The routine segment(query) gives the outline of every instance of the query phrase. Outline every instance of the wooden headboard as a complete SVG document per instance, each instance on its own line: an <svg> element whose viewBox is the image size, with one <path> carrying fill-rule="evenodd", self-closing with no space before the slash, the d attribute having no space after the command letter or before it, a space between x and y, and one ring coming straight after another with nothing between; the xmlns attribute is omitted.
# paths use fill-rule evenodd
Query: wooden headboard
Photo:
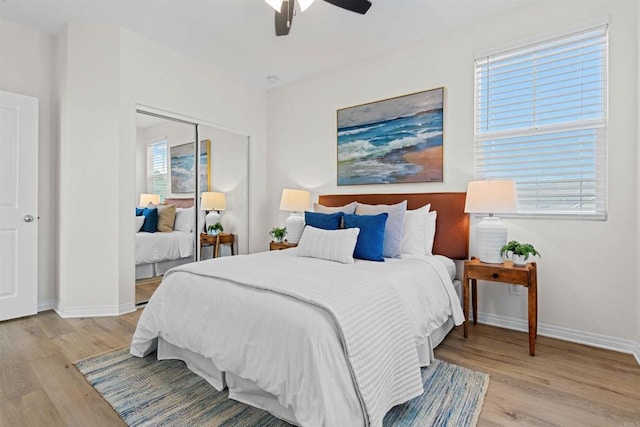
<svg viewBox="0 0 640 427"><path fill-rule="evenodd" d="M184 208L188 208L193 206L194 204L194 199L192 198L167 198L164 202L165 205L170 205L172 204L177 206L175 207Z"/></svg>
<svg viewBox="0 0 640 427"><path fill-rule="evenodd" d="M468 259L469 216L463 212L467 193L425 193L391 194L325 195L319 195L319 203L325 206L341 206L355 201L367 204L395 204L407 200L407 209L416 209L430 203L432 211L437 211L436 230L433 253L443 255L453 259Z"/></svg>

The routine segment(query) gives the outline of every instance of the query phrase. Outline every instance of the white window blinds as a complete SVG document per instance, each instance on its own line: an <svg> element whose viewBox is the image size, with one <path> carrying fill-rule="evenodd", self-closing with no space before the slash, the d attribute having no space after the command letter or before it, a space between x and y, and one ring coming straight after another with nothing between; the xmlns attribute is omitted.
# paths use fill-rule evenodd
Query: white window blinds
<svg viewBox="0 0 640 427"><path fill-rule="evenodd" d="M602 26L491 55L475 58L475 174L477 179L512 179L516 181L518 193L518 212L525 214L579 215L605 218L606 195L607 85L607 71L608 49L607 26Z"/></svg>
<svg viewBox="0 0 640 427"><path fill-rule="evenodd" d="M161 203L166 199L168 191L168 175L167 171L168 167L167 148L167 141L165 140L147 145L147 193L159 194Z"/></svg>

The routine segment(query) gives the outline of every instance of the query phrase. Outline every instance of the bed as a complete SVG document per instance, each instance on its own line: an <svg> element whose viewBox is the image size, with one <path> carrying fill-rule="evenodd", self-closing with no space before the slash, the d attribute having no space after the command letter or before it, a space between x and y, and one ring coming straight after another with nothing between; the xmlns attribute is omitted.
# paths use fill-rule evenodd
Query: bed
<svg viewBox="0 0 640 427"><path fill-rule="evenodd" d="M170 269L177 266L195 261L194 251L195 245L195 239L193 231L174 231L170 232L162 232L150 233L140 232L136 233L135 265L136 265L135 276L136 280L159 276L161 276ZM193 198L185 199L173 198L165 199L164 205L175 205L179 209L185 209L192 208L194 204Z"/></svg>
<svg viewBox="0 0 640 427"><path fill-rule="evenodd" d="M352 264L342 264L321 259L298 256L295 248L246 256L227 257L190 264L169 271L142 314L132 341L131 353L142 358L156 350L159 359L180 359L218 390L229 388L229 397L263 409L295 425L367 425L380 426L385 413L391 408L423 393L419 368L432 362L434 349L454 326L465 320L452 284L451 273L436 256L408 255L383 262L357 261ZM410 210L429 204L438 214L433 253L463 260L467 255L468 217L463 213L465 193L420 194L320 196L319 202L325 206L341 206L353 201L371 204L392 204L406 199Z"/></svg>

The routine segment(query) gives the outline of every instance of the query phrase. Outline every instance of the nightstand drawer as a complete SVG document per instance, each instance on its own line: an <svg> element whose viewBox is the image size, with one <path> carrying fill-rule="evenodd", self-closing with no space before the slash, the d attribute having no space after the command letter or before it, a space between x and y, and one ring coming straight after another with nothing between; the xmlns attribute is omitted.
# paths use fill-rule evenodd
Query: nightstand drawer
<svg viewBox="0 0 640 427"><path fill-rule="evenodd" d="M524 285L528 284L529 278L529 274L526 269L518 270L513 269L503 270L499 268L491 269L481 267L477 268L470 267L467 273L469 278L474 279L508 283L515 284L520 284Z"/></svg>

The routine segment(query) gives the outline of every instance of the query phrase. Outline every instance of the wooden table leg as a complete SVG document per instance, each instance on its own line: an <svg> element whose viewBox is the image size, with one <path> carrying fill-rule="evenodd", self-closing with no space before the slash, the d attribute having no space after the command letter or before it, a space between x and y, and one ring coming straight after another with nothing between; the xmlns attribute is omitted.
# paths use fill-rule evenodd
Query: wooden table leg
<svg viewBox="0 0 640 427"><path fill-rule="evenodd" d="M536 264L532 262L532 268L530 271L530 278L528 290L528 306L529 340L529 352L530 356L535 356L535 341L537 337L537 271Z"/></svg>
<svg viewBox="0 0 640 427"><path fill-rule="evenodd" d="M220 238L219 235L216 235L216 238L213 250L213 257L211 258L217 258L219 255L220 242Z"/></svg>
<svg viewBox="0 0 640 427"><path fill-rule="evenodd" d="M473 325L477 324L477 280L472 278L471 283L472 287L471 292L472 301L473 319Z"/></svg>
<svg viewBox="0 0 640 427"><path fill-rule="evenodd" d="M464 320L463 324L464 336L466 339L468 336L468 327L469 305L469 282L468 277L465 271L464 278L462 283L463 289L463 304Z"/></svg>

